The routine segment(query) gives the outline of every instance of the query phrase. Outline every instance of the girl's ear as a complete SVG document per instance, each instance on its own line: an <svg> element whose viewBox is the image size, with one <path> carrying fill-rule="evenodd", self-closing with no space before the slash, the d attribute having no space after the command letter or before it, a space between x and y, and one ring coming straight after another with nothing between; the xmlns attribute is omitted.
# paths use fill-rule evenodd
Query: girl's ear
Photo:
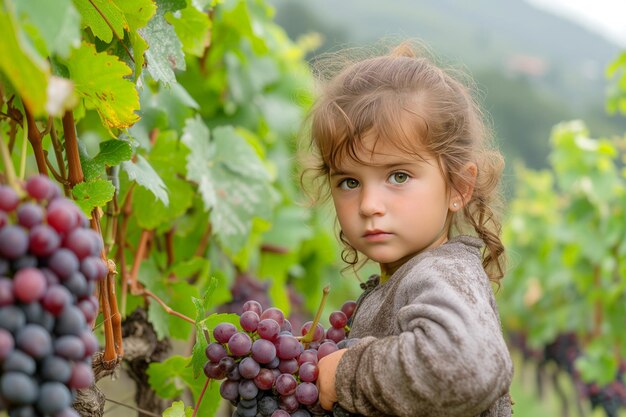
<svg viewBox="0 0 626 417"><path fill-rule="evenodd" d="M450 205L449 209L454 212L458 211L464 207L470 200L472 196L478 172L477 167L475 163L467 163L464 167L459 176L461 180L455 186L451 191Z"/></svg>

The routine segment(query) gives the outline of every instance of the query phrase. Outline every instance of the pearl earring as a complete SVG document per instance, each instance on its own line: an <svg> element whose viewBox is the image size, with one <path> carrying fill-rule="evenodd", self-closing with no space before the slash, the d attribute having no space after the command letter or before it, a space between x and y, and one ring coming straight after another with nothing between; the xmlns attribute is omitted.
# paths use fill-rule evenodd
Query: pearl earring
<svg viewBox="0 0 626 417"><path fill-rule="evenodd" d="M458 203L456 202L455 201L452 205L455 210L458 206Z"/></svg>

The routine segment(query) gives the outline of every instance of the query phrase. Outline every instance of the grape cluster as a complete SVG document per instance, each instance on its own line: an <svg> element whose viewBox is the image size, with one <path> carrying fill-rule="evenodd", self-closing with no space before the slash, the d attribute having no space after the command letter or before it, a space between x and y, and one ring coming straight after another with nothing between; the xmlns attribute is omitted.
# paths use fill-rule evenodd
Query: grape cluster
<svg viewBox="0 0 626 417"><path fill-rule="evenodd" d="M98 299L93 295L96 283L108 273L107 265L99 256L102 249L102 240L99 234L89 228L87 219L72 201L63 197L58 186L45 176L35 176L28 179L19 193L7 186L0 185L0 410L7 409L9 416L32 417L40 416L61 417L77 417L78 413L71 407L77 389L89 387L94 381L90 358L99 346L88 325L98 314Z"/></svg>
<svg viewBox="0 0 626 417"><path fill-rule="evenodd" d="M204 368L206 376L213 379L225 379L220 386L220 395L236 407L232 417L306 417L331 415L319 405L316 383L319 371L317 365L320 359L338 349L337 344L346 338L347 323L355 308L354 301L345 302L340 311L331 312L329 319L331 327L326 330L321 324L308 321L300 328L300 335L305 336L313 326L311 342L305 342L294 335L291 324L280 309L272 307L264 309L258 301L250 300L244 303L240 320L241 332L232 323L220 323L214 328L213 335L215 340L206 347L207 362Z"/></svg>

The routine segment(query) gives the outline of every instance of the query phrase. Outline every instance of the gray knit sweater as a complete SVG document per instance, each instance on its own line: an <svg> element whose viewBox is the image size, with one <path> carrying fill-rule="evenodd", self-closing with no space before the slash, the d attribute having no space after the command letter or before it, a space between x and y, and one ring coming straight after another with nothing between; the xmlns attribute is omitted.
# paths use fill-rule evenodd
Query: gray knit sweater
<svg viewBox="0 0 626 417"><path fill-rule="evenodd" d="M345 410L367 416L458 417L506 417L511 416L511 402L508 392L513 372L512 361L503 337L498 313L491 285L482 266L480 250L483 245L481 240L468 236L460 236L452 239L443 245L420 253L405 263L384 283L377 286L362 298L353 318L350 337L360 339L351 344L339 363L336 376L338 402Z"/></svg>

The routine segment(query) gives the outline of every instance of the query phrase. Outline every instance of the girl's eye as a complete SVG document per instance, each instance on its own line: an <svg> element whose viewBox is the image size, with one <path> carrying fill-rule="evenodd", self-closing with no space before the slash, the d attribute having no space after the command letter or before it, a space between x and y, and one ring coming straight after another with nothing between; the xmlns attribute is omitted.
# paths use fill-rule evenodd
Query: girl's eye
<svg viewBox="0 0 626 417"><path fill-rule="evenodd" d="M339 188L346 190L350 190L354 189L358 187L359 183L356 179L350 178L346 178L339 183Z"/></svg>
<svg viewBox="0 0 626 417"><path fill-rule="evenodd" d="M391 175L389 179L392 184L400 184L404 183L409 180L409 175L405 173L401 172L396 172Z"/></svg>

